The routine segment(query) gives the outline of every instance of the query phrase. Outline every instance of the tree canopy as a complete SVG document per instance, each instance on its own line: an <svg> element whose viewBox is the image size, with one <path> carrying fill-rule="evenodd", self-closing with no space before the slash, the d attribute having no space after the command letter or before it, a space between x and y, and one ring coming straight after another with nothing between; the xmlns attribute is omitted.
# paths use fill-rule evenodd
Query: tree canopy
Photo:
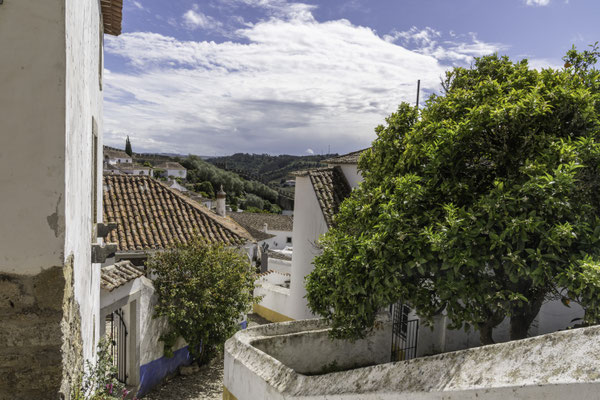
<svg viewBox="0 0 600 400"><path fill-rule="evenodd" d="M404 103L376 129L377 138L358 162L365 180L342 205L332 228L320 241L324 253L314 260L315 269L307 278L307 298L311 309L332 322L335 337L361 337L373 325L377 311L401 299L415 309L426 322L445 310L451 321L450 328L471 327L478 329L483 343L493 343L492 329L507 317L511 320L511 339L523 338L543 303L548 300L578 301L586 308L586 323L597 322L600 308L600 126L600 74L592 67L599 53L595 46L588 53L568 52L564 70L531 70L526 60L517 62L495 55L477 58L470 68L455 68L448 72L443 82L444 93L430 97L421 111Z"/></svg>
<svg viewBox="0 0 600 400"><path fill-rule="evenodd" d="M160 337L165 344L165 355L172 355L172 347L179 336L187 341L190 353L201 363L209 361L228 338L238 330L240 316L249 311L254 300L253 294L255 274L246 256L233 249L207 243L200 238L185 244L178 244L172 249L154 254L147 263L149 272L153 277L153 282L158 299L155 309L155 317L166 317L169 323L169 330Z"/></svg>
<svg viewBox="0 0 600 400"><path fill-rule="evenodd" d="M131 143L128 135L126 139L125 149L125 153L132 157L133 153Z"/></svg>

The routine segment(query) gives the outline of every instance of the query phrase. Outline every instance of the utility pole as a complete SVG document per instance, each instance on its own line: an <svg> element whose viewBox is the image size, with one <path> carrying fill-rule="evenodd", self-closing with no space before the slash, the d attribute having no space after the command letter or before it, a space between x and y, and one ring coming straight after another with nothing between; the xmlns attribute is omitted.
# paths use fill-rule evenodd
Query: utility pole
<svg viewBox="0 0 600 400"><path fill-rule="evenodd" d="M418 111L419 106L419 102L420 86L420 80L419 78L417 85L417 90L416 103L416 107Z"/></svg>

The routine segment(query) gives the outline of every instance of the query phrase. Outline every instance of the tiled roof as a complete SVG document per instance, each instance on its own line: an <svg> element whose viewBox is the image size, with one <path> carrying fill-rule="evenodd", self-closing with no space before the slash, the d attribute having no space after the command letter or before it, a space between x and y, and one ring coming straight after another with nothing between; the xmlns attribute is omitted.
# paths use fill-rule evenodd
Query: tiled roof
<svg viewBox="0 0 600 400"><path fill-rule="evenodd" d="M107 157L112 159L123 158L131 158L125 151L118 149L106 146L104 146L103 151L105 159Z"/></svg>
<svg viewBox="0 0 600 400"><path fill-rule="evenodd" d="M108 234L108 242L118 243L119 251L132 251L164 249L176 242L186 243L198 234L209 242L230 245L239 245L251 239L250 235L238 225L213 213L203 206L158 181L146 176L128 175L104 175L104 221L117 223L117 229Z"/></svg>
<svg viewBox="0 0 600 400"><path fill-rule="evenodd" d="M100 284L101 288L110 291L127 283L128 282L144 275L144 272L136 267L131 262L126 260L107 266L101 268L101 280Z"/></svg>
<svg viewBox="0 0 600 400"><path fill-rule="evenodd" d="M342 202L351 192L351 188L339 166L311 170L307 171L321 209L326 222L329 228L333 225L333 216L337 213Z"/></svg>
<svg viewBox="0 0 600 400"><path fill-rule="evenodd" d="M157 168L169 170L185 170L187 169L180 164L176 162L164 162L155 166Z"/></svg>
<svg viewBox="0 0 600 400"><path fill-rule="evenodd" d="M335 157L322 161L323 163L328 164L358 164L358 161L361 154L368 149L363 149L343 155Z"/></svg>
<svg viewBox="0 0 600 400"><path fill-rule="evenodd" d="M280 252L275 251L271 250L268 250L268 257L271 258L290 261L292 260L292 257Z"/></svg>
<svg viewBox="0 0 600 400"><path fill-rule="evenodd" d="M240 224L253 238L254 240L258 242L262 241L276 237L276 235L269 234L263 231L258 230L251 228L253 227L245 226Z"/></svg>
<svg viewBox="0 0 600 400"><path fill-rule="evenodd" d="M122 16L123 0L101 0L101 9L103 18L104 32L106 34L117 36L121 34L122 24Z"/></svg>
<svg viewBox="0 0 600 400"><path fill-rule="evenodd" d="M245 228L252 228L256 230L263 231L264 229L264 225L266 222L268 230L281 231L292 231L293 227L293 217L288 215L264 213L237 212L233 212L228 214L234 220Z"/></svg>
<svg viewBox="0 0 600 400"><path fill-rule="evenodd" d="M126 171L135 170L142 170L147 171L151 169L151 168L140 164L134 163L118 163L113 166L120 170L128 170Z"/></svg>

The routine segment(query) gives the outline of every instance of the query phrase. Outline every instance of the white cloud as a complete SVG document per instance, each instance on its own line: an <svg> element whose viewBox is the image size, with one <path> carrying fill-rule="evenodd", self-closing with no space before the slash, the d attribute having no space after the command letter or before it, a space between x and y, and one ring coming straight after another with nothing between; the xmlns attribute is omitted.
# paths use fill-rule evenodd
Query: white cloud
<svg viewBox="0 0 600 400"><path fill-rule="evenodd" d="M384 35L383 39L391 43L399 43L412 48L417 52L454 65L467 63L471 61L473 57L478 57L494 53L506 49L506 46L498 43L489 43L479 40L476 34L472 32L466 34L459 35L452 31L449 34L452 40L444 40L441 32L428 27L424 29L419 29L414 26L407 31L399 32L395 31L388 35Z"/></svg>
<svg viewBox="0 0 600 400"><path fill-rule="evenodd" d="M314 150L310 149L309 147L306 151L307 154L312 155L314 154Z"/></svg>
<svg viewBox="0 0 600 400"><path fill-rule="evenodd" d="M531 6L547 6L550 2L550 0L526 0L526 5Z"/></svg>
<svg viewBox="0 0 600 400"><path fill-rule="evenodd" d="M135 0L132 2L134 6L141 10L145 10L145 9L141 3L140 2L140 1Z"/></svg>
<svg viewBox="0 0 600 400"><path fill-rule="evenodd" d="M107 144L121 145L124 135L130 135L143 150L204 154L222 154L240 151L303 154L310 148L325 148L329 145L341 152L367 147L374 136L374 128L403 101L415 102L416 81L420 79L424 92L437 91L440 77L448 67L448 62L469 61L473 55L480 55L497 46L478 41L473 35L463 44L456 38L449 44L441 41L440 34L430 28L398 36L421 43L421 49L412 51L379 36L370 28L352 25L347 19L318 23L309 12L271 18L235 32L244 43L183 41L153 33L129 33L107 39L106 52L125 58L131 66L127 72L112 72L107 78L105 123ZM275 0L235 0L258 3L265 8L282 3Z"/></svg>
<svg viewBox="0 0 600 400"><path fill-rule="evenodd" d="M218 21L211 17L197 10L197 6L193 7L195 8L187 11L183 16L184 26L191 30L198 29L214 29L219 28L222 24Z"/></svg>

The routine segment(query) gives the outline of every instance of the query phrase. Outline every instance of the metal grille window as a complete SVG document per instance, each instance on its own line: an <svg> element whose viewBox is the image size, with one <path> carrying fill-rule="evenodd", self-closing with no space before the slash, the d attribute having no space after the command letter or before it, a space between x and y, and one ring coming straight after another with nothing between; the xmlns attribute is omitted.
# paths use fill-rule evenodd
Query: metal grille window
<svg viewBox="0 0 600 400"><path fill-rule="evenodd" d="M391 306L392 320L392 338L391 361L401 361L416 358L419 323L418 319L408 320L410 308L401 302L399 302Z"/></svg>
<svg viewBox="0 0 600 400"><path fill-rule="evenodd" d="M127 338L128 334L122 309L118 309L106 317L106 330L111 346L111 354L113 362L117 369L117 380L123 383L127 383Z"/></svg>

